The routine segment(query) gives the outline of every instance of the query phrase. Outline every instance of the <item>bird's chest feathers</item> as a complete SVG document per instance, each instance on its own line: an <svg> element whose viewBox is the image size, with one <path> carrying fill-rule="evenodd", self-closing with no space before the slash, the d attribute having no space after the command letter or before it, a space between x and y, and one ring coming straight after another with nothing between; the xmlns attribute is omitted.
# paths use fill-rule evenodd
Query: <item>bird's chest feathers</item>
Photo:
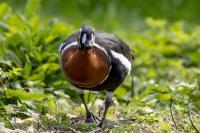
<svg viewBox="0 0 200 133"><path fill-rule="evenodd" d="M102 51L97 48L90 49L86 51L82 50L78 48L68 48L64 53L61 59L62 64L62 68L69 81L76 86L89 88L91 87L95 87L106 79L109 73L110 69L110 61L103 51Z"/></svg>

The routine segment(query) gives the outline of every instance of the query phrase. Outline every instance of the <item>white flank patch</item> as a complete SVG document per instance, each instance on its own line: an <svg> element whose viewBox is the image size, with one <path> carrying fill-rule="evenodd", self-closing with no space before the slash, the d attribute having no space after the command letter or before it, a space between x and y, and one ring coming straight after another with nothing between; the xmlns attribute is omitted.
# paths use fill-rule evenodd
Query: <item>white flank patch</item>
<svg viewBox="0 0 200 133"><path fill-rule="evenodd" d="M66 49L67 49L72 46L74 46L78 45L78 42L74 42L70 44L69 44L64 47L64 50L63 48L61 52L61 49L64 44L63 42L60 47L61 57L63 53Z"/></svg>
<svg viewBox="0 0 200 133"><path fill-rule="evenodd" d="M127 69L128 73L129 76L131 69L131 64L129 60L124 56L123 55L112 50L111 49L111 54L112 54L114 58L118 59L123 66Z"/></svg>

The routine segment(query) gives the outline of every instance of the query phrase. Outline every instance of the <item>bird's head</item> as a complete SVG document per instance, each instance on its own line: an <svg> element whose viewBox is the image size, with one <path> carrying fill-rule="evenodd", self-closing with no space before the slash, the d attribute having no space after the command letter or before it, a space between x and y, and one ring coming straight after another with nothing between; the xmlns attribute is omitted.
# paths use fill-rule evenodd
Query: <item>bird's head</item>
<svg viewBox="0 0 200 133"><path fill-rule="evenodd" d="M89 25L85 25L80 29L79 34L77 40L79 45L81 49L88 49L92 48L94 43L95 37L95 31L93 27Z"/></svg>

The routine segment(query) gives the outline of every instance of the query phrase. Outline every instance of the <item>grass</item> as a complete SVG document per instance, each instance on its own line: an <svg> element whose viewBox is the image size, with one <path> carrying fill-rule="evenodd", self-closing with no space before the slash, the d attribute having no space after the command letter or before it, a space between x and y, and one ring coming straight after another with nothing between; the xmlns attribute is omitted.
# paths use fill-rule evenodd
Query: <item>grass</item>
<svg viewBox="0 0 200 133"><path fill-rule="evenodd" d="M143 19L138 20L142 22L137 30L137 25L126 22L126 26L132 26L128 29L122 28L116 20L108 19L108 26L101 26L91 20L84 20L84 22L89 22L95 26L100 27L105 31L114 32L129 44L134 51L135 55L135 59L133 63L134 83L134 88L135 96L131 98L131 77L128 76L123 85L115 91L115 98L109 111L107 117L111 122L115 123L114 126L107 127L102 129L103 132L197 132L191 123L200 131L199 119L200 99L200 65L199 61L200 53L200 26L196 24L192 24L186 21L173 21L162 19L157 19L150 17ZM95 131L95 124L84 124L84 116L85 110L80 104L80 100L77 95L74 87L69 84L64 77L60 69L59 60L59 54L58 50L59 46L66 37L75 31L80 27L79 22L74 24L68 21L64 21L58 18L43 17L39 12L40 3L33 0L28 2L23 11L16 12L6 3L0 3L0 43L1 47L0 52L0 132L10 132L14 130L19 132L34 131L60 131L83 132ZM93 91L88 103L92 111L96 114L101 111L105 92L97 93ZM101 13L105 18L109 18L105 13ZM88 99L88 91L85 98Z"/></svg>

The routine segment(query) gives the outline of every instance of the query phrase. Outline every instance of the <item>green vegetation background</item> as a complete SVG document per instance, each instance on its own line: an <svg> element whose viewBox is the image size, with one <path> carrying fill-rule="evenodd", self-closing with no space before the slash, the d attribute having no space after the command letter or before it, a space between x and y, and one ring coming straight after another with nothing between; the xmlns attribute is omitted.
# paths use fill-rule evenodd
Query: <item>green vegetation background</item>
<svg viewBox="0 0 200 133"><path fill-rule="evenodd" d="M191 122L200 130L200 60L200 33L199 0L113 0L109 1L103 0L88 0L84 1L80 0L69 1L63 0L26 0L22 1L12 0L0 0L0 132L19 132L33 130L36 132L41 131L51 131L59 130L75 132L86 132L94 130L95 125L91 124L87 125L83 124L84 114L84 108L79 105L80 101L73 86L66 81L60 69L59 62L59 45L72 33L77 30L84 24L88 23L98 29L116 34L129 44L134 51L135 55L135 59L133 63L134 83L134 88L135 96L131 98L131 77L129 76L121 87L116 90L114 104L109 110L108 119L117 122L114 126L102 129L106 132L139 132L197 132ZM97 93L93 91L88 103L93 111L96 113L100 109L96 102L105 97L105 92ZM170 104L175 122L174 124L170 110ZM88 99L88 91L85 98Z"/></svg>

